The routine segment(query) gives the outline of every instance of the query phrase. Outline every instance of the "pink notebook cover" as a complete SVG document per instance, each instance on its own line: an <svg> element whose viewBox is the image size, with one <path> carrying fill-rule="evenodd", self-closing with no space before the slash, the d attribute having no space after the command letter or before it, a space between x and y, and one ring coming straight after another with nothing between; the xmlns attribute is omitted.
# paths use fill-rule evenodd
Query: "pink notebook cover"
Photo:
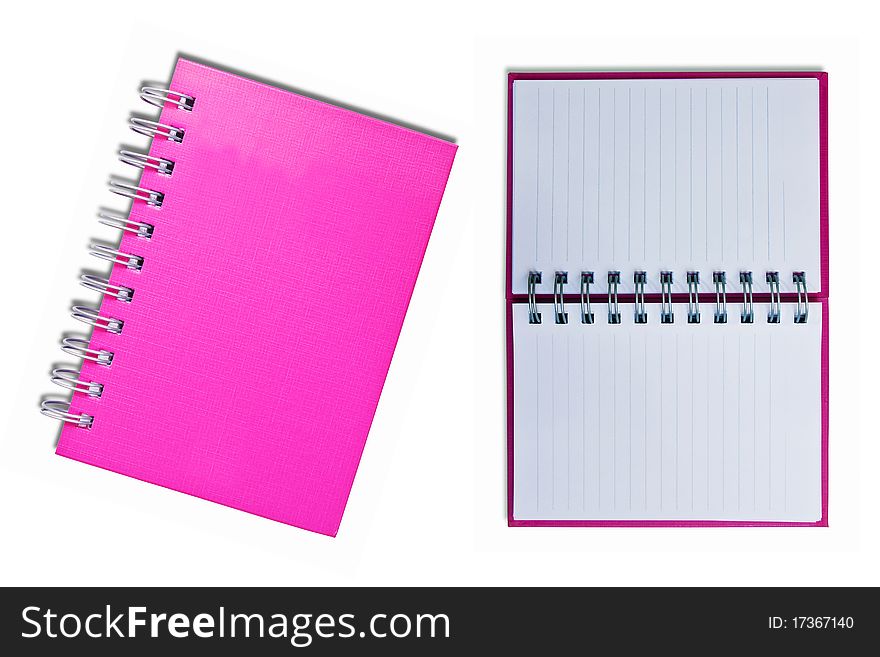
<svg viewBox="0 0 880 657"><path fill-rule="evenodd" d="M104 384L100 399L75 392L70 411L95 417L91 429L65 424L57 454L328 536L337 532L457 148L439 139L180 58L169 88L196 99L191 112L166 103L159 121L186 131L181 144L155 137L149 154L175 162L171 177L145 170L138 185L165 194L160 209L135 200L130 219L155 225L152 240L125 233L119 250L144 258L141 272L113 264L111 283L135 290L130 304L105 295L100 315L124 321L120 335L96 328L89 346L115 353L111 367L84 361L80 379Z"/></svg>
<svg viewBox="0 0 880 657"><path fill-rule="evenodd" d="M507 192L506 314L507 381L508 527L543 526L626 527L800 526L828 526L829 342L828 296L829 292L828 187L828 73L815 71L699 72L512 72L508 74ZM822 303L821 369L822 373L821 387L822 413L821 439L822 516L817 522L769 522L696 520L676 521L634 520L517 520L514 516L514 376L513 303L527 303L527 296L513 293L513 258L512 237L513 215L513 84L517 80L649 79L693 79L698 78L816 78L819 84L819 127L820 252L821 272L820 291L807 294L809 301ZM782 302L796 302L795 294L781 294ZM554 297L540 294L535 297L540 302L552 302ZM769 295L755 293L755 302L769 301ZM687 295L675 295L673 302L687 302ZM728 294L728 302L741 301L741 295ZM620 295L620 301L632 302L632 295ZM566 296L566 300L577 304L578 298ZM604 299L600 293L596 299L601 303ZM648 295L648 300L657 301L653 296Z"/></svg>

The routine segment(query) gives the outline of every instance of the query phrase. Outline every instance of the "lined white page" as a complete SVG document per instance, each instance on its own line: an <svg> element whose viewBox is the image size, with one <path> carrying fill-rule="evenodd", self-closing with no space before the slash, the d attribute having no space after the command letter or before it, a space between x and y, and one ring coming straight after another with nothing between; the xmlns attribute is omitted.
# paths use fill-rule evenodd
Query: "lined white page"
<svg viewBox="0 0 880 657"><path fill-rule="evenodd" d="M702 323L688 325L686 305L674 305L675 323L660 325L658 305L647 304L648 325L634 325L631 304L621 305L622 325L607 324L603 305L595 305L596 324L581 324L578 306L568 307L570 324L554 324L553 305L539 305L544 322L530 326L527 304L514 304L514 517L518 520L683 520L818 521L821 516L821 304L810 304L808 324L793 324L794 304L785 303L780 324L766 323L768 304L755 304L755 324L740 324L738 304L730 304L728 324L713 324L714 305L701 303Z"/></svg>
<svg viewBox="0 0 880 657"><path fill-rule="evenodd" d="M779 271L781 291L794 291L791 272L804 271L811 292L820 286L819 107L817 79L747 79L607 80L515 80L513 90L513 293L526 293L529 270L544 272L538 293L552 293L553 271L566 271L577 277L581 270L595 271L597 280L605 282L608 270L621 270L621 292L632 292L633 271L648 271L647 292L660 291L659 271L674 271L674 291L686 291L686 271L701 271L703 282L711 282L713 271L727 271L728 281L737 281L739 270L753 271L756 292L766 292L765 271Z"/></svg>

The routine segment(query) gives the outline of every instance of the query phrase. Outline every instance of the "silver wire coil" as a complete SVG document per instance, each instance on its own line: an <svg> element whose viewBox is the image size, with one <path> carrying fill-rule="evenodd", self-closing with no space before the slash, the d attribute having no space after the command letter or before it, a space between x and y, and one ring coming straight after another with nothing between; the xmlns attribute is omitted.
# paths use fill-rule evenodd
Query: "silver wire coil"
<svg viewBox="0 0 880 657"><path fill-rule="evenodd" d="M78 378L80 373L75 370L64 368L57 368L52 370L51 381L55 384L73 391L82 393L97 398L101 397L103 390L103 385L97 382L91 381L84 381Z"/></svg>
<svg viewBox="0 0 880 657"><path fill-rule="evenodd" d="M151 238L155 227L151 224L136 221L114 213L106 212L99 212L99 223L114 228L124 231L133 233L140 237L147 239Z"/></svg>
<svg viewBox="0 0 880 657"><path fill-rule="evenodd" d="M781 320L781 302L779 284L779 273L776 271L767 271L765 279L769 287L770 293L770 306L767 319L768 323L778 324Z"/></svg>
<svg viewBox="0 0 880 657"><path fill-rule="evenodd" d="M648 316L645 305L645 287L647 280L647 273L644 271L636 271L634 274L634 287L635 291L634 310L634 323L639 324L646 324L648 321Z"/></svg>
<svg viewBox="0 0 880 657"><path fill-rule="evenodd" d="M170 89L150 86L143 86L140 91L140 98L146 102L162 109L167 102L175 105L180 109L188 111L192 111L195 100L193 97Z"/></svg>
<svg viewBox="0 0 880 657"><path fill-rule="evenodd" d="M155 170L158 174L170 176L173 172L175 163L169 160L140 153L134 151L120 150L118 154L120 161L124 163L142 170L149 168Z"/></svg>
<svg viewBox="0 0 880 657"><path fill-rule="evenodd" d="M87 338L64 337L60 348L67 354L105 366L110 366L114 357L114 353L103 349L92 349ZM65 368L57 368L52 371L51 381L59 386L97 398L103 394L103 383L80 380L80 372ZM60 400L43 400L40 409L42 415L84 428L91 428L94 420L93 416L83 413L78 414L70 412L71 402ZM193 97L168 89L146 86L141 89L140 96L143 100L161 109L169 102L180 109L192 111L195 101ZM134 132L151 138L160 137L176 143L183 142L184 130L170 125L132 116L128 125ZM123 332L124 320L102 316L99 309L76 305L70 309L73 318L90 326L115 334ZM122 149L118 156L122 162L140 169L152 169L162 175L172 175L175 165L171 160ZM164 201L164 193L112 179L108 182L110 191L133 200L140 200L154 207L161 207ZM111 212L100 212L99 223L149 239L153 236L154 225L133 220ZM133 299L134 290L128 287L112 284L109 279L82 273L80 282L85 287L128 303ZM102 244L91 244L90 255L137 270L142 268L144 260L141 256L122 252Z"/></svg>
<svg viewBox="0 0 880 657"><path fill-rule="evenodd" d="M806 282L806 277L805 272L793 272L792 279L797 291L797 304L794 319L794 323L803 324L807 322L809 313L809 309Z"/></svg>
<svg viewBox="0 0 880 657"><path fill-rule="evenodd" d="M752 272L748 271L742 271L739 275L741 285L742 285L744 297L741 314L741 323L754 323L753 283Z"/></svg>
<svg viewBox="0 0 880 657"><path fill-rule="evenodd" d="M590 291L589 286L594 283L594 272L590 271L583 271L581 274L580 299L581 311L581 321L585 324L594 324L594 315L591 309L590 298Z"/></svg>
<svg viewBox="0 0 880 657"><path fill-rule="evenodd" d="M727 309L726 278L726 272L722 271L713 271L713 282L715 286L715 302L714 323L727 323L728 316Z"/></svg>
<svg viewBox="0 0 880 657"><path fill-rule="evenodd" d="M108 295L112 296L123 302L130 302L133 296L134 290L128 287L111 284L109 280L104 278L88 274L82 274L80 284L89 289Z"/></svg>
<svg viewBox="0 0 880 657"><path fill-rule="evenodd" d="M82 428L91 428L94 420L93 416L84 413L76 414L70 412L71 402L60 400L42 400L40 411L45 416L68 423L74 424Z"/></svg>
<svg viewBox="0 0 880 657"><path fill-rule="evenodd" d="M621 324L621 317L619 309L618 290L620 282L620 271L609 271L607 276L608 286L608 324Z"/></svg>
<svg viewBox="0 0 880 657"><path fill-rule="evenodd" d="M102 244L91 244L89 248L89 253L95 257L128 267L129 269L138 270L142 269L144 260L141 256L125 253Z"/></svg>
<svg viewBox="0 0 880 657"><path fill-rule="evenodd" d="M112 352L105 350L98 350L90 348L88 339L67 337L62 339L61 350L68 354L85 360L89 360L101 365L106 366L111 365L114 355Z"/></svg>
<svg viewBox="0 0 880 657"><path fill-rule="evenodd" d="M163 193L114 180L110 180L108 184L110 191L119 195L135 200L140 200L154 207L161 207L164 201L164 195Z"/></svg>
<svg viewBox="0 0 880 657"><path fill-rule="evenodd" d="M124 321L119 319L101 316L98 309L77 305L72 307L71 312L72 317L77 320L97 328L116 334L121 334L124 325Z"/></svg>
<svg viewBox="0 0 880 657"><path fill-rule="evenodd" d="M700 323L701 316L699 302L699 283L700 277L698 271L688 271L686 276L688 287L688 302L687 319L688 323Z"/></svg>
<svg viewBox="0 0 880 657"><path fill-rule="evenodd" d="M715 304L713 320L717 324L728 323L727 280L726 271L712 271L712 281L714 288ZM700 289L700 271L686 271L687 287L687 323L692 324L701 324ZM647 272L638 270L633 273L634 295L634 324L648 324L646 297ZM741 323L754 323L755 312L754 299L754 280L752 271L739 271L739 280L742 287ZM808 322L809 310L809 299L805 271L792 272L792 278L797 294L794 322L801 324ZM664 324L674 323L673 288L673 271L660 271L661 290L660 321ZM765 278L769 288L770 304L767 323L781 323L782 305L779 271L766 271ZM594 324L595 318L591 307L590 288L595 279L593 271L582 271L580 277L580 311L582 324ZM609 271L607 275L608 287L608 324L621 324L619 301L620 271ZM554 315L556 324L568 324L568 315L564 307L564 287L568 282L568 271L556 271L554 279ZM541 324L541 318L536 299L536 285L541 283L541 272L530 271L528 282L529 324Z"/></svg>
<svg viewBox="0 0 880 657"><path fill-rule="evenodd" d="M660 273L661 291L661 316L660 314L661 323L666 324L674 323L674 314L672 302L672 295L673 273L670 271L664 271Z"/></svg>
<svg viewBox="0 0 880 657"><path fill-rule="evenodd" d="M556 324L568 324L568 314L564 309L564 286L568 281L568 274L564 271L556 271L554 279L554 312Z"/></svg>
<svg viewBox="0 0 880 657"><path fill-rule="evenodd" d="M542 273L538 271L530 271L528 278L528 286L529 324L541 324L541 313L538 312L536 298L536 285L541 283L542 277Z"/></svg>
<svg viewBox="0 0 880 657"><path fill-rule="evenodd" d="M185 134L184 130L165 124L137 117L130 117L130 129L139 134L150 137L163 137L169 141L178 143L182 142Z"/></svg>

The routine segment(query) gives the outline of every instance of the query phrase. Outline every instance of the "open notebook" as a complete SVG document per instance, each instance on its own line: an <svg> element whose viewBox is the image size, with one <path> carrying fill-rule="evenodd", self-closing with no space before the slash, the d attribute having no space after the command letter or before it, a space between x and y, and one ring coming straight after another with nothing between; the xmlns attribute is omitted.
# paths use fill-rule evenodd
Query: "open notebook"
<svg viewBox="0 0 880 657"><path fill-rule="evenodd" d="M827 80L825 72L761 73L511 73L509 79L508 242L508 357L509 525L827 525L828 271L827 244Z"/></svg>
<svg viewBox="0 0 880 657"><path fill-rule="evenodd" d="M45 401L43 411L66 421L57 448L57 454L317 532L336 535L454 157L455 144L180 58L168 90L145 87L141 98L162 108L158 121L132 118L132 129L153 138L147 155L123 150L120 159L143 170L138 185L113 181L110 189L133 199L129 215L102 214L101 221L122 230L120 246L94 245L91 253L114 263L108 279L85 275L82 284L105 294L98 308L75 307L73 316L95 327L90 338L65 338L64 351L84 359L80 369L56 369L52 380L74 391L71 402Z"/></svg>

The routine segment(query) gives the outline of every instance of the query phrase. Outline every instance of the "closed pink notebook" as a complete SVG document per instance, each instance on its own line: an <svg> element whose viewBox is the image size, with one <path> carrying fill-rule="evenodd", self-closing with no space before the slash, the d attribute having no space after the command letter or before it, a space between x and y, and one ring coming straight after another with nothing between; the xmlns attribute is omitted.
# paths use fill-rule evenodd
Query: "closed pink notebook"
<svg viewBox="0 0 880 657"><path fill-rule="evenodd" d="M113 264L109 291L131 290L129 301L105 293L98 321L86 310L84 319L98 322L85 353L112 352L111 365L84 359L68 415L88 419L64 424L57 454L325 535L337 533L457 148L452 143L180 58L170 84L172 102L164 102L156 130L139 184L126 226L138 230L136 223L154 226L150 238L124 231L117 260L135 265ZM170 127L183 136L181 141L165 138Z"/></svg>

